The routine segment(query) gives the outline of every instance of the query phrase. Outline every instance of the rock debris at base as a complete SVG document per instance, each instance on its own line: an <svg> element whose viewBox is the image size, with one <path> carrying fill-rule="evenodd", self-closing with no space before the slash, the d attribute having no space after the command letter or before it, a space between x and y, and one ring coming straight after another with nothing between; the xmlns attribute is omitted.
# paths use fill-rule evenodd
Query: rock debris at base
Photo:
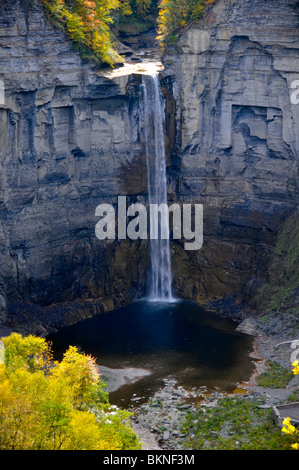
<svg viewBox="0 0 299 470"><path fill-rule="evenodd" d="M164 387L159 390L155 394L147 403L143 404L138 408L134 409L134 418L132 421L132 425L135 431L139 434L144 445L144 449L153 449L152 444L153 437L159 449L184 449L184 441L187 436L181 432L181 428L187 413L193 409L194 405L194 399L204 399L207 390L205 386L197 390L188 391L177 384L176 380L168 378L164 380ZM151 440L147 439L150 435Z"/></svg>
<svg viewBox="0 0 299 470"><path fill-rule="evenodd" d="M143 450L186 450L185 444L187 439L192 439L192 435L182 433L182 427L187 413L192 412L198 404L208 407L215 407L220 399L229 395L218 390L210 394L205 386L187 391L172 378L166 378L163 386L147 403L138 406L138 400L132 401L136 407L131 410L135 413L132 422L132 427L140 437L143 444ZM291 393L298 389L298 377L294 377L285 388L265 388L257 385L257 377L266 369L266 362L270 359L290 368L291 347L276 348L277 344L287 340L288 335L282 334L269 335L259 326L255 324L255 334L254 349L252 356L256 366L255 371L248 381L239 385L244 392L243 397L249 399L263 397L265 401L261 408L271 408L275 405L286 402ZM253 334L253 321L245 323L250 326L250 334Z"/></svg>

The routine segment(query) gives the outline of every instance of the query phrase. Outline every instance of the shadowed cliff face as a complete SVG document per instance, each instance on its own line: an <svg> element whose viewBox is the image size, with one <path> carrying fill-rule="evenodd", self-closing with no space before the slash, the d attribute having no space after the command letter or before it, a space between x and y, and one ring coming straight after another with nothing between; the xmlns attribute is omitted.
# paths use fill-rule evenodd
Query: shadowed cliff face
<svg viewBox="0 0 299 470"><path fill-rule="evenodd" d="M164 58L163 82L167 90L165 94L168 98L168 126L174 129L169 150L172 185L181 201L190 200L204 204L204 244L200 252L188 254L177 244L173 246L176 286L182 296L202 301L237 295L244 300L251 296L259 282L267 276L267 262L278 227L287 215L298 208L298 150L299 106L291 103L291 82L299 78L299 42L298 38L299 8L297 1L247 1L219 0L207 13L204 19L181 34L176 46L168 49Z"/></svg>
<svg viewBox="0 0 299 470"><path fill-rule="evenodd" d="M138 201L144 203L147 193L145 149L138 106L140 78L123 75L110 79L90 64L83 64L70 43L45 20L40 2L31 0L2 0L0 6L0 79L5 83L5 103L0 105L0 188L0 309L7 321L62 325L127 302L145 292L149 262L147 241L100 242L95 236L95 207L104 202L116 204L118 195L128 195L128 204ZM204 204L204 245L200 251L187 253L180 243L171 243L175 288L179 296L201 302L237 295L243 300L249 298L258 282L266 276L268 259L278 226L283 218L296 209L298 202L298 133L299 107L290 103L290 83L299 77L298 9L296 1L247 1L219 0L202 21L182 34L176 47L165 54L162 82L166 105L166 143L168 159L170 201Z"/></svg>
<svg viewBox="0 0 299 470"><path fill-rule="evenodd" d="M97 299L101 302L110 301L109 308L131 300L145 286L148 248L146 243L130 243L126 240L109 244L96 238L95 233L95 208L103 202L116 203L118 195L128 195L128 204L136 199L136 195L145 194L147 185L144 147L140 141L139 125L134 95L127 91L128 77L120 77L114 81L99 75L91 64L83 64L70 43L46 21L40 1L1 1L0 10L0 78L5 83L5 103L0 105L1 162L0 181L1 188L0 199L0 295L2 309L7 303L10 316L17 311L24 312L25 305L19 306L19 302L46 305L78 299Z"/></svg>

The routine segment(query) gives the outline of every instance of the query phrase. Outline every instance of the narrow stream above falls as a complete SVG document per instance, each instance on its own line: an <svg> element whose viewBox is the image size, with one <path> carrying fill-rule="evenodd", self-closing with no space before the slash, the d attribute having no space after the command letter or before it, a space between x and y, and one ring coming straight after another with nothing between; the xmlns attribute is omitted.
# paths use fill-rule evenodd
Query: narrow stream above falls
<svg viewBox="0 0 299 470"><path fill-rule="evenodd" d="M252 350L252 337L236 331L236 324L200 307L193 303L184 301L169 303L160 303L141 300L112 312L104 313L62 329L48 337L52 344L55 359L61 359L63 353L69 345L78 346L80 351L93 356L97 359L103 379L108 385L111 403L126 408L132 403L132 398L138 397L138 405L148 400L163 384L165 379L174 379L178 385L188 390L206 387L208 391L232 391L240 382L248 380L254 368L254 364L249 354Z"/></svg>

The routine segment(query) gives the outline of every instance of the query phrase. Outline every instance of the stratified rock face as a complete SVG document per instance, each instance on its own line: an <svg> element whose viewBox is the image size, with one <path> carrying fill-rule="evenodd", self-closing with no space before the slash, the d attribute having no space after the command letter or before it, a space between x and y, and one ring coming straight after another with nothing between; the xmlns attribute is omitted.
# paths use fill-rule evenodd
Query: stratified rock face
<svg viewBox="0 0 299 470"><path fill-rule="evenodd" d="M292 82L299 79L299 3L295 0L218 0L199 23L182 33L176 46L168 49L164 59L164 84L173 92L174 102L169 105L168 122L175 130L172 134L170 154L174 180L173 185L182 201L191 201L204 204L204 245L200 252L189 255L178 245L173 245L177 287L183 296L203 298L230 296L241 290L249 292L256 276L263 275L266 267L267 253L280 220L298 207L299 105L291 104Z"/></svg>
<svg viewBox="0 0 299 470"><path fill-rule="evenodd" d="M0 100L2 81L5 86L5 99L0 105L0 312L8 312L7 321L17 312L16 321L64 324L131 300L145 289L149 263L147 241L99 241L95 236L95 208L103 202L116 203L118 195L128 195L128 203L145 200L147 193L146 161L141 118L138 112L138 76L133 79L127 76L109 79L90 64L83 64L71 43L46 20L40 0L0 0ZM298 185L299 105L291 105L291 82L299 79L299 19L297 2L293 0L218 0L203 20L182 34L175 48L166 53L162 84L166 103L166 142L169 158L169 200L204 204L204 244L202 250L186 252L180 243L172 243L172 260L176 293L182 297L202 301L242 294L248 297L266 271L268 254L281 219L298 207Z"/></svg>
<svg viewBox="0 0 299 470"><path fill-rule="evenodd" d="M128 76L114 81L101 76L91 64L83 64L78 54L64 35L53 28L45 18L41 2L37 0L0 0L0 78L5 84L5 102L0 104L0 133L1 137L0 160L0 296L0 307L4 307L15 298L34 303L47 304L75 299L97 298L129 301L145 281L143 274L147 261L147 248L127 241L108 243L95 237L95 208L103 202L116 203L118 195L136 196L146 192L147 182L145 154L139 139L138 123L134 116L134 107L126 89Z"/></svg>

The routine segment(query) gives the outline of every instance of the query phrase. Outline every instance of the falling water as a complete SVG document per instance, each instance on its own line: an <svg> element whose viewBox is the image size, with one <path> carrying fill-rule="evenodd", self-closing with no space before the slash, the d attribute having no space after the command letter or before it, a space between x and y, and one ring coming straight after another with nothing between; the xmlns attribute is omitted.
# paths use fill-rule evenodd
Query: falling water
<svg viewBox="0 0 299 470"><path fill-rule="evenodd" d="M163 106L158 77L158 74L154 75L144 75L142 78L145 130L146 153L147 163L148 185L149 204L167 204L167 190L166 161L164 137ZM158 238L156 239L151 238L151 276L149 296L149 300L153 301L166 302L173 301L172 290L172 279L169 234L169 221L168 213L166 217L159 217ZM167 233L167 238L163 239L161 234Z"/></svg>

